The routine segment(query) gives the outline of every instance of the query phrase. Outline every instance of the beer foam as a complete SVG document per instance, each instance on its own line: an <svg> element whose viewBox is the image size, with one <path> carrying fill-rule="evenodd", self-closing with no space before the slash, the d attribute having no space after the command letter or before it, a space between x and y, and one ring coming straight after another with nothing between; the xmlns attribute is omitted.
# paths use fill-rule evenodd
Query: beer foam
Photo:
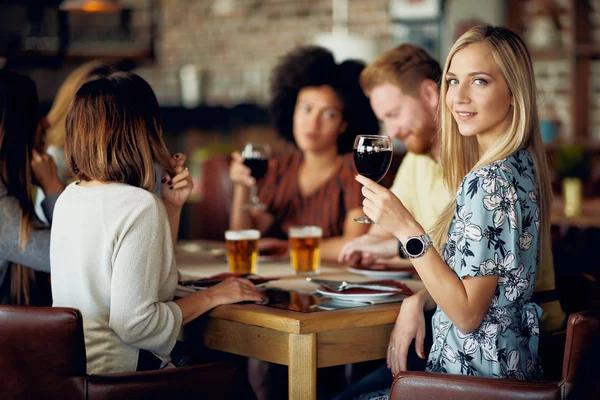
<svg viewBox="0 0 600 400"><path fill-rule="evenodd" d="M292 227L289 229L288 236L290 237L297 238L320 237L323 235L322 228L317 226L306 226L302 227Z"/></svg>
<svg viewBox="0 0 600 400"><path fill-rule="evenodd" d="M260 238L260 230L227 230L225 233L225 240L256 240Z"/></svg>

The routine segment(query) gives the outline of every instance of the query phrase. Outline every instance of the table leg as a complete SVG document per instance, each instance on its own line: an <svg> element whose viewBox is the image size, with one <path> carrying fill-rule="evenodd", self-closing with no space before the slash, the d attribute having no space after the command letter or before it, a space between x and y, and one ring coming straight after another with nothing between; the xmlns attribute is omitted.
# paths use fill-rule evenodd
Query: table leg
<svg viewBox="0 0 600 400"><path fill-rule="evenodd" d="M305 400L316 399L316 382L317 360L317 340L316 333L311 333L307 334L290 334L288 343L289 365L288 384L289 382L289 400Z"/></svg>

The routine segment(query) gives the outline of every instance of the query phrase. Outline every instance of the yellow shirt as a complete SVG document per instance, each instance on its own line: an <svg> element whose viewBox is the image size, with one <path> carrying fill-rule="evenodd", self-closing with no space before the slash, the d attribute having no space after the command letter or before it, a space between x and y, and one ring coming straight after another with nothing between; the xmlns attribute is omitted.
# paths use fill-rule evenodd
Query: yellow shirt
<svg viewBox="0 0 600 400"><path fill-rule="evenodd" d="M408 152L403 159L390 190L399 198L407 209L426 231L432 228L443 209L452 198L443 181L442 169L440 164L435 161L428 155L419 155Z"/></svg>

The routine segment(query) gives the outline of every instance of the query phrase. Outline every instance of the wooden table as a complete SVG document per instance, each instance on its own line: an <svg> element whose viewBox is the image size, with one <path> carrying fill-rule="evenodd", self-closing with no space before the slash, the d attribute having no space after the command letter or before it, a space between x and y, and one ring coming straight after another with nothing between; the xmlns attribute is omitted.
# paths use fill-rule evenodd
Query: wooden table
<svg viewBox="0 0 600 400"><path fill-rule="evenodd" d="M400 308L400 302L339 310L305 313L257 305L234 305L220 306L211 311L204 335L204 344L210 348L289 366L289 399L316 399L316 374L317 368L385 358L390 334ZM207 260L177 251L178 265L182 275L190 277L208 276L215 273L228 271L224 261ZM259 266L261 276L273 276L277 272L292 271L288 259L265 264ZM327 265L322 268L322 275L336 279L352 278L356 281L362 281L368 278L347 273L344 268ZM301 291L306 289L306 282L301 278L290 276L271 283L288 287L296 282ZM424 287L420 281L410 279L405 281L414 292Z"/></svg>

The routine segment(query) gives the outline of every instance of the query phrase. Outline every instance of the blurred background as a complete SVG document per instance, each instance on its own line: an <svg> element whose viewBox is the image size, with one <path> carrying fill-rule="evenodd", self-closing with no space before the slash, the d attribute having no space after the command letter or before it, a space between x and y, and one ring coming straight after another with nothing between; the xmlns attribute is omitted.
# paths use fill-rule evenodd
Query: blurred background
<svg viewBox="0 0 600 400"><path fill-rule="evenodd" d="M44 114L48 110L58 88L68 74L81 63L95 59L112 62L120 68L138 73L151 84L162 107L165 138L170 150L187 152L196 188L181 229L182 238L219 238L226 226L231 190L227 174L227 157L233 149L240 149L244 142L254 140L269 142L277 149L286 147L271 127L267 110L270 71L280 56L299 45L319 44L333 51L338 61L351 58L368 62L381 52L403 42L415 43L425 48L443 63L452 43L471 26L486 23L508 26L524 38L533 56L542 118L541 127L555 173L555 189L560 206L565 178L579 179L583 201L574 215L555 222L555 241L565 243L555 250L555 256L569 264L585 264L600 228L599 176L597 158L600 147L600 0L26 0L0 0L0 67L11 68L31 76L37 84ZM403 146L397 145L400 156Z"/></svg>
<svg viewBox="0 0 600 400"><path fill-rule="evenodd" d="M455 39L473 24L486 23L506 25L521 34L526 40L534 56L543 117L549 124L543 124L546 141L575 139L586 146L600 139L600 102L595 94L600 90L600 28L600 1L585 0L201 0L0 0L0 64L28 74L36 81L42 103L50 104L58 87L71 70L83 61L101 59L117 63L120 68L135 71L151 83L164 110L167 136L179 136L194 128L231 137L247 126L268 126L268 117L263 111L268 99L269 72L280 56L295 46L312 43L324 45L334 51L338 59L357 58L369 62L378 54L402 42L411 42L426 48L442 62Z"/></svg>
<svg viewBox="0 0 600 400"><path fill-rule="evenodd" d="M185 150L199 163L214 151L226 154L246 141L258 137L276 142L265 107L268 101L269 73L279 57L297 45L320 44L332 50L338 60L353 58L369 62L379 53L403 42L415 43L427 49L443 63L450 47L457 37L471 26L482 23L505 25L522 35L530 48L534 59L542 120L542 133L551 153L567 151L558 163L587 161L584 192L596 195L597 174L592 162L600 142L600 2L593 0L196 0L0 0L0 66L17 70L31 76L37 84L43 111L47 111L61 83L75 67L86 61L100 59L115 63L120 68L138 73L152 85L163 110L165 135L173 151ZM557 175L570 166L556 165Z"/></svg>

